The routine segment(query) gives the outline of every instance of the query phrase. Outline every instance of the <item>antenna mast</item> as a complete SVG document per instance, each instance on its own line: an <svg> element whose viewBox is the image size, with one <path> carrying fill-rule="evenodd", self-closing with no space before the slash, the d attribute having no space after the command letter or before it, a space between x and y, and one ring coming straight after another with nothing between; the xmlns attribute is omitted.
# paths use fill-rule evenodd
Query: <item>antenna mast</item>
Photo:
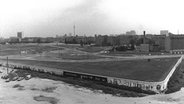
<svg viewBox="0 0 184 104"><path fill-rule="evenodd" d="M75 35L75 23L73 27L74 37Z"/></svg>

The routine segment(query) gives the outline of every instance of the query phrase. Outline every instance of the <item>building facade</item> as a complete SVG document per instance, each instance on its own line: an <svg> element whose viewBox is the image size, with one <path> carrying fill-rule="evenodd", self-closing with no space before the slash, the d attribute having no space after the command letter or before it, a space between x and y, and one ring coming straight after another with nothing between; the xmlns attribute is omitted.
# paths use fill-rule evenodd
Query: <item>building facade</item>
<svg viewBox="0 0 184 104"><path fill-rule="evenodd" d="M135 30L130 30L132 31L128 31L127 30L126 35L136 35L136 34Z"/></svg>
<svg viewBox="0 0 184 104"><path fill-rule="evenodd" d="M168 35L170 36L166 36L165 41L165 51L173 53L171 52L177 52L178 51L179 52L183 50L184 50L184 35Z"/></svg>
<svg viewBox="0 0 184 104"><path fill-rule="evenodd" d="M161 30L160 33L160 35L168 35L169 33L169 31L167 30Z"/></svg>

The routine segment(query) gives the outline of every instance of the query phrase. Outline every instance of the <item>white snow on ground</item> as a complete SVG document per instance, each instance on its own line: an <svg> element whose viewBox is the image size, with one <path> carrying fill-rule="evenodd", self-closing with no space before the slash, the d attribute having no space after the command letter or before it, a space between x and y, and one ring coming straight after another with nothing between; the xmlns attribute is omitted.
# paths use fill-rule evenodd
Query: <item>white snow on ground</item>
<svg viewBox="0 0 184 104"><path fill-rule="evenodd" d="M61 81L56 81L45 79L35 78L33 78L29 80L16 81L6 82L4 81L6 80L0 79L0 104L184 104L184 89L178 92L172 94L164 95L165 94L159 95L153 95L145 97L136 98L128 97L121 97L113 96L109 94L104 94L99 91L94 91L81 87L76 87ZM35 95L36 96L41 96L56 98L58 102L56 103L44 101L38 101L34 100ZM45 90L42 90L47 88L56 88L52 90L54 91L43 91ZM18 84L18 85L23 86L19 89L18 87L14 88L12 87ZM0 73L1 77L2 73Z"/></svg>

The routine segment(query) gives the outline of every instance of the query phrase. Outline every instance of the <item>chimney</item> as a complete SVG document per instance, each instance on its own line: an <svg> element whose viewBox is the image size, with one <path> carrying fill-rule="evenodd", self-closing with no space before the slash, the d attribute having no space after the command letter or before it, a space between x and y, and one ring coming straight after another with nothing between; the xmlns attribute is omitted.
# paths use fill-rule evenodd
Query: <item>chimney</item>
<svg viewBox="0 0 184 104"><path fill-rule="evenodd" d="M143 44L146 44L146 37L145 34L146 36L146 31L143 31Z"/></svg>

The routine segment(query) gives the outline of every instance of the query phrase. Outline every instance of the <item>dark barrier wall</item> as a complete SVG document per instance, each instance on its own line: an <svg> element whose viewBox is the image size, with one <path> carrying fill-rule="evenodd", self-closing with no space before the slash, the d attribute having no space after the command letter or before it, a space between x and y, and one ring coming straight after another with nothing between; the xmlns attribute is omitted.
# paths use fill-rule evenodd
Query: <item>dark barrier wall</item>
<svg viewBox="0 0 184 104"><path fill-rule="evenodd" d="M96 81L105 82L107 83L107 78L103 77L95 76L84 74L76 73L72 72L68 72L64 71L63 74L63 76L68 77L80 78L83 79Z"/></svg>

